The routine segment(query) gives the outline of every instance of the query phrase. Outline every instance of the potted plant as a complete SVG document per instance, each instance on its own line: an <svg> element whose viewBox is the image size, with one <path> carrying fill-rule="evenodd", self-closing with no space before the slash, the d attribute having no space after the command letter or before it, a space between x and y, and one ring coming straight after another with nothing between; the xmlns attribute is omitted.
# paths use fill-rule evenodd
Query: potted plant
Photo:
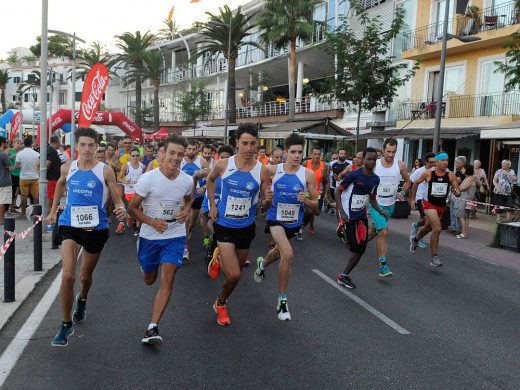
<svg viewBox="0 0 520 390"><path fill-rule="evenodd" d="M499 238L501 246L508 249L512 249L516 251L520 251L520 209L517 208L514 212L511 213L511 218L506 222L499 222Z"/></svg>

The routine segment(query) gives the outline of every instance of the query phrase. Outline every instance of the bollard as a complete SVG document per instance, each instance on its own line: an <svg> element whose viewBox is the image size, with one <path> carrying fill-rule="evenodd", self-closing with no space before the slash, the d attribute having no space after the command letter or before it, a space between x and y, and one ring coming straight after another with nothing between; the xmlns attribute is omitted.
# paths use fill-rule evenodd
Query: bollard
<svg viewBox="0 0 520 390"><path fill-rule="evenodd" d="M54 243L57 237L58 233L58 221L63 211L64 210L60 208L57 213L56 220L57 221L53 224L52 233L52 239L51 237L52 242L51 249L59 249L59 245L57 245Z"/></svg>
<svg viewBox="0 0 520 390"><path fill-rule="evenodd" d="M42 271L42 227L43 225L40 221L34 228L34 271ZM34 205L33 212L33 219L35 223L40 216L41 216L42 212L42 205Z"/></svg>
<svg viewBox="0 0 520 390"><path fill-rule="evenodd" d="M15 241L14 239L4 255L4 302L13 302L15 299ZM15 222L14 218L5 217L4 222L4 230L6 231L15 232ZM10 237L8 234L4 233L4 244Z"/></svg>

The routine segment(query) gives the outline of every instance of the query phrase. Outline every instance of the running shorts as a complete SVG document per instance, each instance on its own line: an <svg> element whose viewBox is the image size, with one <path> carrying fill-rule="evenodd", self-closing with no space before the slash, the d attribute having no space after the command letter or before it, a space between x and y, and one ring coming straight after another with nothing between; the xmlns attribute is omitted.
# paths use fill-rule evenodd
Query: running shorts
<svg viewBox="0 0 520 390"><path fill-rule="evenodd" d="M345 234L347 241L347 245L350 251L359 255L363 255L366 250L367 243L368 239L368 218L362 218L364 219L350 220L344 225Z"/></svg>
<svg viewBox="0 0 520 390"><path fill-rule="evenodd" d="M372 221L376 229L376 233L383 229L388 227L388 221L393 213L395 208L395 206L384 206L380 205L381 209L386 211L387 213L387 217L385 217L378 213L372 206L373 205L369 205L370 214L372 218Z"/></svg>
<svg viewBox="0 0 520 390"><path fill-rule="evenodd" d="M60 225L58 229L58 233L54 242L57 245L61 245L63 241L70 239L83 247L88 253L95 254L99 253L103 250L104 246L108 239L109 235L109 229L93 230L86 230L65 225Z"/></svg>
<svg viewBox="0 0 520 390"><path fill-rule="evenodd" d="M56 188L57 180L48 180L47 185L47 199L51 200L54 199L55 190Z"/></svg>
<svg viewBox="0 0 520 390"><path fill-rule="evenodd" d="M200 210L201 208L204 197L198 197L200 198L195 198L192 204L191 209Z"/></svg>
<svg viewBox="0 0 520 390"><path fill-rule="evenodd" d="M183 259L183 253L185 246L186 236L156 240L150 240L140 237L137 244L138 246L138 259L143 272L148 273L157 271L160 265L164 263L170 263L175 265L180 268L182 267Z"/></svg>
<svg viewBox="0 0 520 390"><path fill-rule="evenodd" d="M256 231L256 227L255 223L246 227L242 228L231 228L218 224L218 220L213 224L214 230L214 237L216 241L226 243L230 243L234 244L236 249L249 249L251 243L255 236Z"/></svg>
<svg viewBox="0 0 520 390"><path fill-rule="evenodd" d="M286 236L289 240L295 237L296 237L297 234L300 228L299 226L297 227L289 228L277 221L267 220L266 222L266 226L264 230L266 234L272 233L270 231L270 227L273 226L280 226L284 229Z"/></svg>
<svg viewBox="0 0 520 390"><path fill-rule="evenodd" d="M440 206L436 206L423 199L422 201L422 205L423 211L424 213L424 210L431 209L436 210L439 218L443 218L442 217L445 211L445 206L439 207Z"/></svg>
<svg viewBox="0 0 520 390"><path fill-rule="evenodd" d="M420 217L423 218L425 217L425 215L423 211L423 208L422 199L418 199L420 200L416 200L416 207L420 214Z"/></svg>

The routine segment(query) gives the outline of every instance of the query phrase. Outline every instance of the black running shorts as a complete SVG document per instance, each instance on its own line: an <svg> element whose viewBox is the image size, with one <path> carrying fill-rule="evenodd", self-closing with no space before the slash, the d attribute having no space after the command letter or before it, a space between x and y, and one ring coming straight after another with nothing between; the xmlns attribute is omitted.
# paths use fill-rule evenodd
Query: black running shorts
<svg viewBox="0 0 520 390"><path fill-rule="evenodd" d="M198 197L200 198L195 198L192 204L191 209L200 210L201 208L204 197Z"/></svg>
<svg viewBox="0 0 520 390"><path fill-rule="evenodd" d="M214 239L218 242L229 243L233 243L236 249L249 249L252 241L255 236L256 225L253 223L252 225L242 228L230 228L222 225L218 225L218 221L213 224L214 230Z"/></svg>
<svg viewBox="0 0 520 390"><path fill-rule="evenodd" d="M100 253L108 239L109 235L109 229L93 230L86 230L64 225L59 225L58 233L54 242L57 245L61 245L63 241L70 239L83 247L86 252L93 254Z"/></svg>
<svg viewBox="0 0 520 390"><path fill-rule="evenodd" d="M270 220L266 220L266 226L264 230L265 233L268 234L270 233L270 227L273 226L281 226L285 231L286 236L289 240L295 237L296 237L297 234L300 228L301 227L296 227L290 228L286 227L279 222Z"/></svg>

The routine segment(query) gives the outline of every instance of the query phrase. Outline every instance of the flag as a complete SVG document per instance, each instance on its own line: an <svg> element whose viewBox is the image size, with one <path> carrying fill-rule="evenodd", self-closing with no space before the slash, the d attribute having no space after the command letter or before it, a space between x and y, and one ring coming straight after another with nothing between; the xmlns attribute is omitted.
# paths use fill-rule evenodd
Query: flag
<svg viewBox="0 0 520 390"><path fill-rule="evenodd" d="M109 81L108 69L101 63L97 63L89 71L85 79L82 93L78 124L79 127L88 127L91 125Z"/></svg>
<svg viewBox="0 0 520 390"><path fill-rule="evenodd" d="M196 3L202 1L200 0L191 0L190 3Z"/></svg>
<svg viewBox="0 0 520 390"><path fill-rule="evenodd" d="M175 8L173 5L168 15L168 22L171 23L173 16L174 12L174 8Z"/></svg>

